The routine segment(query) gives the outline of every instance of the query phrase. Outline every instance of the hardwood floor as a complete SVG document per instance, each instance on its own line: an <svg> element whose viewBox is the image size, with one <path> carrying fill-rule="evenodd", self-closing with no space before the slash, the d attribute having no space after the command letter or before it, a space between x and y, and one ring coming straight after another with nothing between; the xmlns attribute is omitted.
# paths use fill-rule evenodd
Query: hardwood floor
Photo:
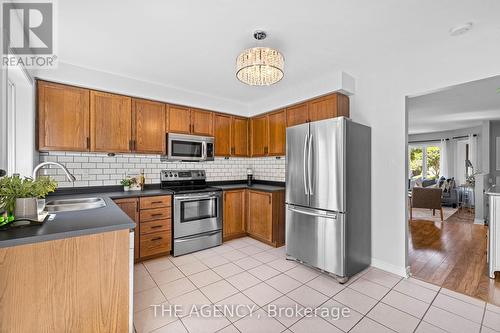
<svg viewBox="0 0 500 333"><path fill-rule="evenodd" d="M489 279L487 272L487 240L486 235L487 227L480 225L473 224L473 215L463 211L459 211L443 222L434 222L422 220L410 220L409 257L412 277L481 299L500 306L500 276L498 272L495 279Z"/></svg>

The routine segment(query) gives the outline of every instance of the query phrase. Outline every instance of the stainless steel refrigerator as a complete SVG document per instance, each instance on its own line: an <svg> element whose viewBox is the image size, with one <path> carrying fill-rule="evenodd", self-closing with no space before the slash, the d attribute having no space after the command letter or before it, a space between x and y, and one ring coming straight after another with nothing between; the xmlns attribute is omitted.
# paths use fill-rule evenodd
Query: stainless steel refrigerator
<svg viewBox="0 0 500 333"><path fill-rule="evenodd" d="M356 123L344 117L340 117L298 125L286 129L286 249L287 259L294 259L332 274L341 282L346 282L348 278L369 266L371 261L371 128L364 125Z"/></svg>

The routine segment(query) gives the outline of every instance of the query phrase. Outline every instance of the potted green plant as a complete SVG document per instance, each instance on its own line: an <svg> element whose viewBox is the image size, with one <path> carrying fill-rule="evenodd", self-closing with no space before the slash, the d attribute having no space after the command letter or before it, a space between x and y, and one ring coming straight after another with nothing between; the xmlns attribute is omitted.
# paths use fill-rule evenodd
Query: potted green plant
<svg viewBox="0 0 500 333"><path fill-rule="evenodd" d="M124 191L129 191L130 189L130 185L132 184L132 180L129 178L125 178L121 180L120 183L123 187Z"/></svg>
<svg viewBox="0 0 500 333"><path fill-rule="evenodd" d="M57 187L57 182L49 177L39 177L35 180L27 177L22 178L18 175L12 175L14 176L5 177L0 179L0 207L6 210L8 216L35 218L38 217L37 200L44 200L47 194L54 191Z"/></svg>

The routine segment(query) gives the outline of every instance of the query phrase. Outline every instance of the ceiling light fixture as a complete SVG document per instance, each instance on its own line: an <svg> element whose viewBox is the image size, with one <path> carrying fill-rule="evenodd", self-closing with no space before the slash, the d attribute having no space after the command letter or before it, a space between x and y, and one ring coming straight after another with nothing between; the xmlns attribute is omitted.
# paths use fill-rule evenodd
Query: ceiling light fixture
<svg viewBox="0 0 500 333"><path fill-rule="evenodd" d="M473 25L472 21L464 24L456 26L450 29L449 32L450 36L457 36L462 35L468 32L472 29Z"/></svg>
<svg viewBox="0 0 500 333"><path fill-rule="evenodd" d="M236 77L243 83L254 86L266 86L274 84L280 81L284 75L284 59L281 53L274 49L266 47L255 47L243 51L237 58L237 68ZM265 39L267 35L264 31L256 31L254 34L254 38L259 41Z"/></svg>

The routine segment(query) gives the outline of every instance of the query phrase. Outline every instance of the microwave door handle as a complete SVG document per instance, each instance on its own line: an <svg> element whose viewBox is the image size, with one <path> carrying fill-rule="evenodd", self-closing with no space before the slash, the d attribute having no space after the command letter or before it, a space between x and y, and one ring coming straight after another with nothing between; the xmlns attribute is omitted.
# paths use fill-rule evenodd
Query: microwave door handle
<svg viewBox="0 0 500 333"><path fill-rule="evenodd" d="M206 142L202 142L202 159L205 160L207 159L207 151Z"/></svg>

